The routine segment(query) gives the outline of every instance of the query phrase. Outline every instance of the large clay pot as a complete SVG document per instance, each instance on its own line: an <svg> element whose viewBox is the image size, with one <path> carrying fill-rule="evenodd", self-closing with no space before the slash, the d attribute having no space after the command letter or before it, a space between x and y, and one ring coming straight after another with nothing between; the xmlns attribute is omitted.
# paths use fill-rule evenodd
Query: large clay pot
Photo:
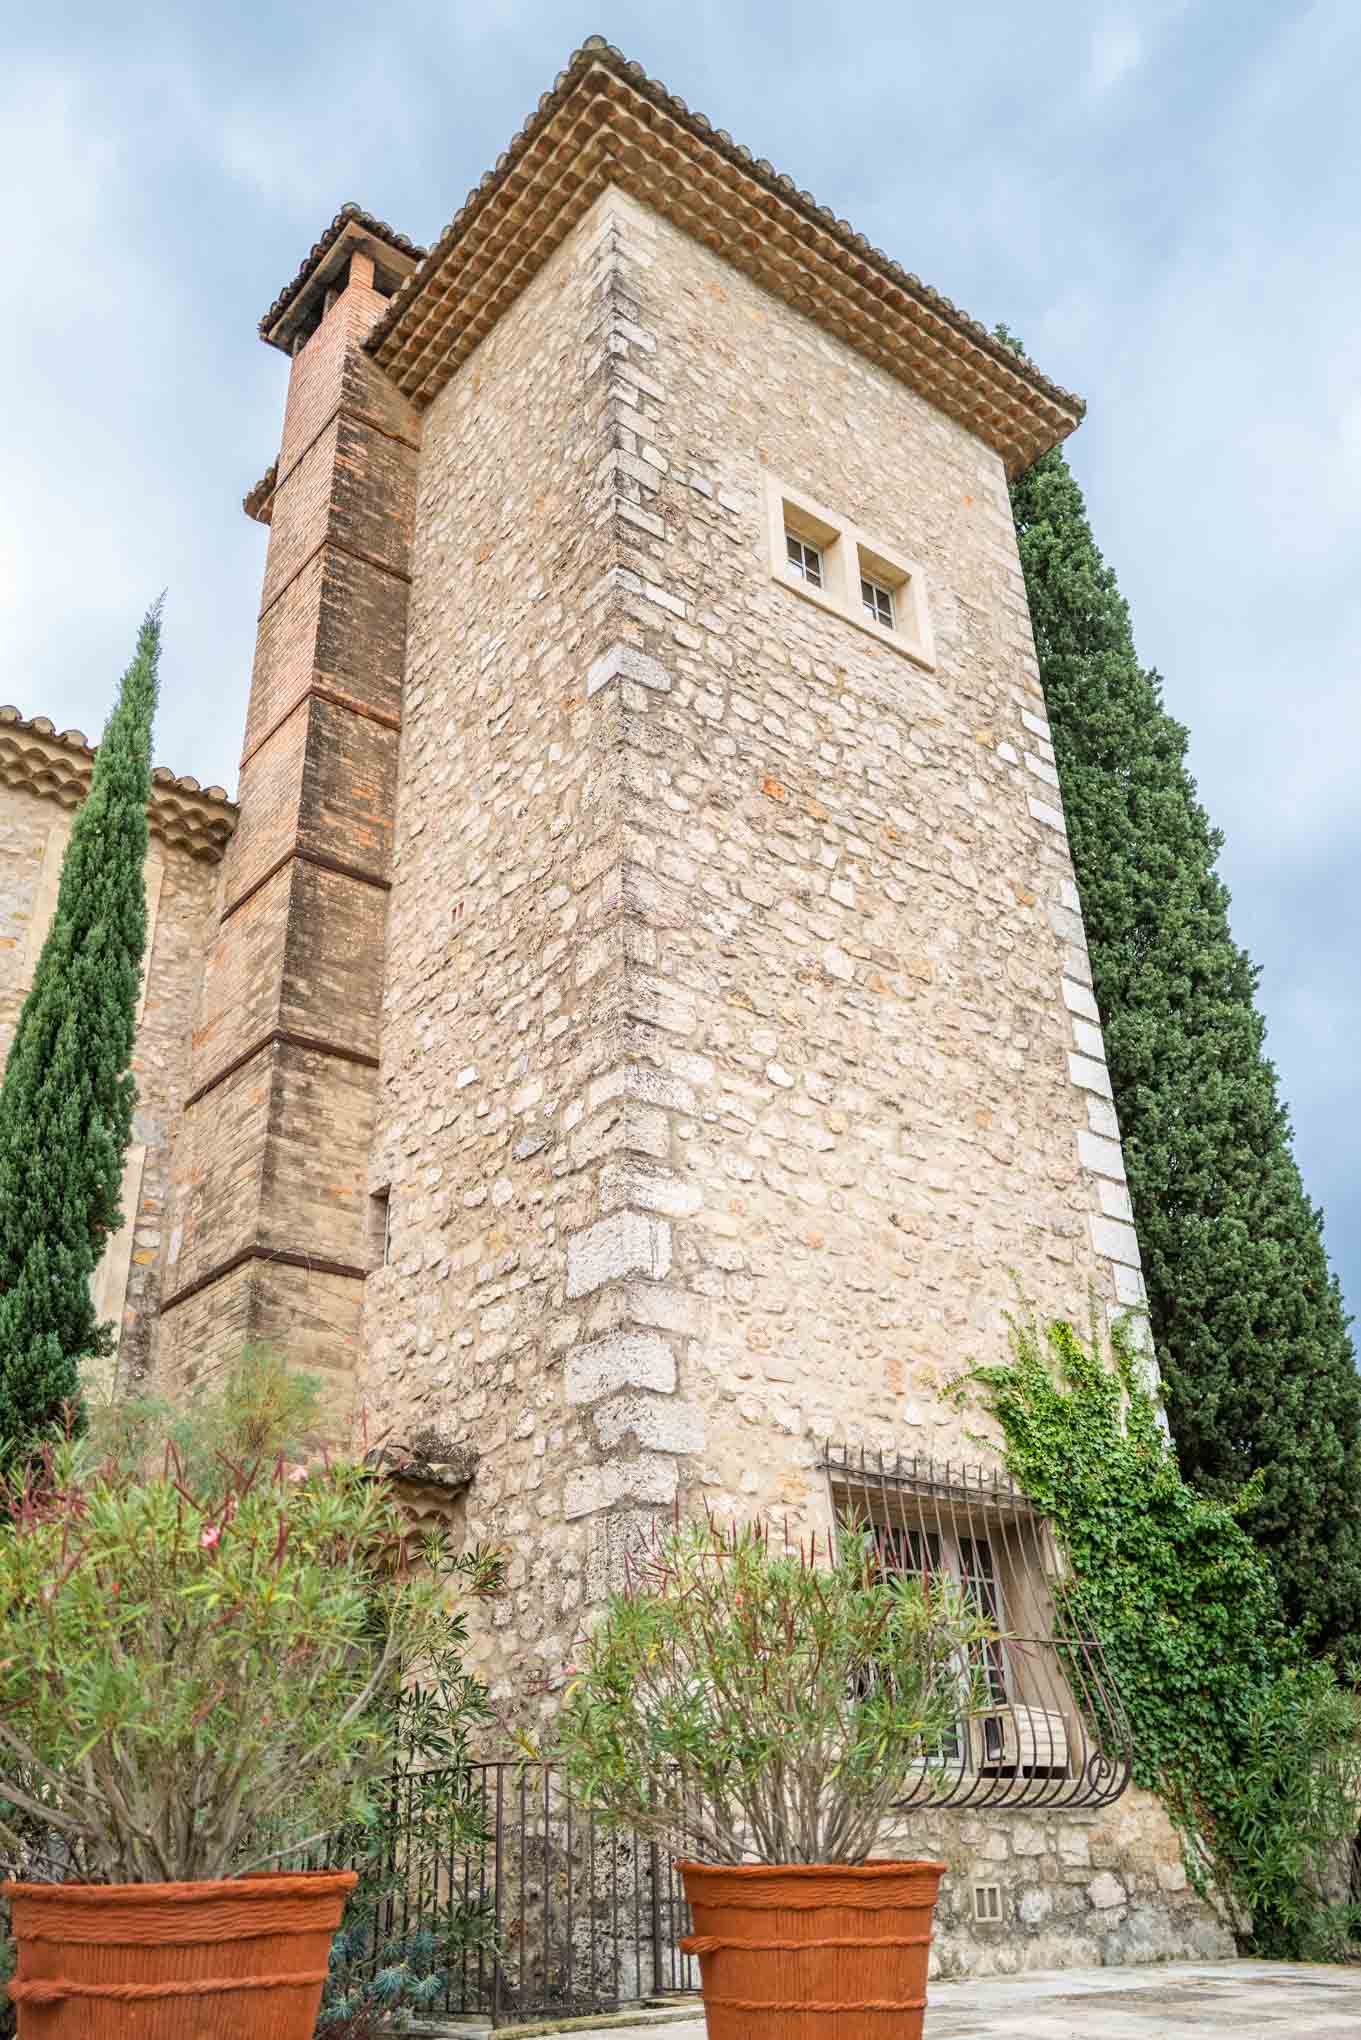
<svg viewBox="0 0 1361 2040"><path fill-rule="evenodd" d="M912 1861L856 1865L724 1866L680 1863L695 1930L680 1946L699 1958L709 2040L921 2040L933 1912L944 1863Z"/></svg>
<svg viewBox="0 0 1361 2040"><path fill-rule="evenodd" d="M10 1905L18 1963L8 1991L17 2006L19 2040L311 2040L335 1929L357 1876L348 1872L267 1875L211 1882L105 1886L5 1883L1 1888Z"/></svg>

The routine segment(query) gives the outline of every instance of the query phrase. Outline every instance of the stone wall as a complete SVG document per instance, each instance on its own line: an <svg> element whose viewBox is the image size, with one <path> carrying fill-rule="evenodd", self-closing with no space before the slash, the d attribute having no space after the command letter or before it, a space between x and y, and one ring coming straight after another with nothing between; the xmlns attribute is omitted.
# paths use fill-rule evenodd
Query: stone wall
<svg viewBox="0 0 1361 2040"><path fill-rule="evenodd" d="M945 1388L969 1360L1001 1357L1014 1269L1042 1310L1084 1314L1091 1288L1110 1311L1143 1294L1001 463L966 432L632 201L606 193L425 413L418 495L373 1192L388 1196L389 1260L367 1281L364 1394L372 1422L399 1435L429 1424L479 1452L465 1532L508 1545L509 1591L475 1641L475 1660L507 1703L559 1686L582 1620L657 1511L679 1502L830 1526L822 1441L986 1460ZM1176 1847L1160 1811L1128 1794L1095 1828L1046 1832L1004 1813L941 1830L963 1867L978 1840L1039 1963L1107 1943L1132 1919L1169 1954L1224 1946L1209 1914L1168 1890ZM928 584L933 664L805 601L770 569L766 486L772 473L920 565ZM966 1944L986 1967L988 1939L953 1921L944 1946Z"/></svg>
<svg viewBox="0 0 1361 2040"><path fill-rule="evenodd" d="M154 830L146 867L148 950L133 1066L139 1100L123 1187L124 1230L110 1242L96 1277L97 1308L119 1326L119 1348L112 1366L90 1366L89 1384L93 1392L127 1391L145 1384L152 1366L171 1148L187 1085L190 1031L220 869L218 855L198 855ZM72 808L88 780L90 752L59 761L56 738L28 738L26 745L67 766L69 777L48 772L52 792L12 782L0 784L0 1065L6 1055L56 902L61 863L73 819ZM41 783L34 758L29 773Z"/></svg>
<svg viewBox="0 0 1361 2040"><path fill-rule="evenodd" d="M423 417L382 1047L380 1110L370 1187L389 1198L389 1260L367 1281L364 1396L371 1426L400 1437L431 1424L481 1455L469 1528L511 1546L514 1590L478 1651L502 1692L522 1691L561 1667L584 1606L590 1540L563 1526L564 1485L595 1457L584 1419L563 1395L568 1244L597 1218L613 1110L587 1117L589 1087L614 1066L629 1021L621 904L623 761L617 700L588 696L585 678L604 636L612 519L602 464L607 446L608 310L592 235L584 228L557 253Z"/></svg>
<svg viewBox="0 0 1361 2040"><path fill-rule="evenodd" d="M392 1183L392 1266L369 1280L368 1394L380 1422L463 1424L484 1455L472 1510L484 1529L534 1531L575 1552L568 1524L702 1493L717 1506L827 1514L821 1440L957 1454L965 1432L940 1391L970 1357L998 1357L1014 1268L1043 1308L1083 1312L1090 1283L1110 1306L1138 1294L1114 1129L1001 464L971 436L629 200L604 197L428 411L421 471L383 1054L383 1128L373 1187ZM934 670L804 601L769 573L764 503L772 471L919 560L929 580ZM575 1602L553 1608L541 1571L516 1605L515 1636L550 1659L567 1644Z"/></svg>
<svg viewBox="0 0 1361 2040"><path fill-rule="evenodd" d="M940 1815L914 1822L901 1838L902 1851L948 1862L937 1911L930 1969L933 1976L1009 1974L1024 1970L1192 1959L1223 1960L1236 1950L1224 1916L1190 1889L1178 1845L1157 1799L1131 1787L1114 1806L1096 1812L1017 1810ZM1000 1896L1000 1918L979 1921L976 1893L993 1886Z"/></svg>

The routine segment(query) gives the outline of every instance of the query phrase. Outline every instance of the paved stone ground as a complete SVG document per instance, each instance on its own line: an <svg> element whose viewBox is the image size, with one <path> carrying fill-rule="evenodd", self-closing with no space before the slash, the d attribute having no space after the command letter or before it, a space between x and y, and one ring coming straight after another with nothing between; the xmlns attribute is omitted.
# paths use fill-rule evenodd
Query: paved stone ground
<svg viewBox="0 0 1361 2040"><path fill-rule="evenodd" d="M926 2023L926 2040L1202 2040L1205 2035L1234 2033L1241 2040L1361 2040L1361 1968L1236 1962L1065 1971L933 1985ZM572 2040L706 2040L703 2019L578 2030Z"/></svg>

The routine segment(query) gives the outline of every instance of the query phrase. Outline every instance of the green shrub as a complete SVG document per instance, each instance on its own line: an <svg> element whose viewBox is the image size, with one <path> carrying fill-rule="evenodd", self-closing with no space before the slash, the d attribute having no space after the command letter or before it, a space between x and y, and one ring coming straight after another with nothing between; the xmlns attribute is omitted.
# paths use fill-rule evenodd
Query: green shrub
<svg viewBox="0 0 1361 2040"><path fill-rule="evenodd" d="M644 1557L583 1646L582 1664L559 1721L560 1749L571 1783L603 1821L691 1848L709 1862L860 1862L869 1856L895 1805L924 1766L950 1747L960 1716L982 1703L981 1684L966 1669L992 1631L949 1582L883 1577L869 1535L849 1530L833 1552L773 1547L766 1531L750 1526L727 1531L707 1522L678 1525Z"/></svg>
<svg viewBox="0 0 1361 2040"><path fill-rule="evenodd" d="M450 1970L463 1954L491 1947L494 1936L489 1900L457 1909L454 1917L443 1924L438 1935L427 1928L408 1934L385 1934L381 1911L349 1904L344 1925L333 1940L328 1975L315 2031L318 2040L366 2040L396 2030L407 2030L411 2018L434 2014L447 1987Z"/></svg>
<svg viewBox="0 0 1361 2040"><path fill-rule="evenodd" d="M1094 1323L1086 1340L1066 1321L1040 1326L1030 1314L1012 1320L1012 1361L972 1374L1002 1427L1009 1470L1053 1525L1069 1569L1054 1585L1060 1636L1097 1635L1134 1732L1135 1782L1158 1792L1183 1837L1188 1870L1200 1890L1212 1881L1235 1904L1248 1946L1266 1956L1304 1956L1361 1938L1361 1921L1344 1900L1346 1856L1361 1812L1361 1701L1287 1629L1269 1564L1228 1505L1197 1493L1183 1480L1156 1405L1142 1385L1126 1329L1118 1323L1106 1348Z"/></svg>
<svg viewBox="0 0 1361 2040"><path fill-rule="evenodd" d="M170 1423L153 1405L127 1408L90 1436L51 1446L9 1492L9 1515L0 1532L0 1816L6 1802L55 1836L65 1874L102 1882L197 1880L244 1873L372 1814L375 1782L390 1767L399 1717L397 1677L458 1653L461 1619L448 1605L448 1566L410 1563L403 1518L386 1480L350 1458L322 1456L305 1463L279 1444L315 1425L315 1395L268 1355L250 1355L222 1389ZM26 1838L0 1817L0 1845L19 1852ZM459 1568L476 1583L477 1555Z"/></svg>

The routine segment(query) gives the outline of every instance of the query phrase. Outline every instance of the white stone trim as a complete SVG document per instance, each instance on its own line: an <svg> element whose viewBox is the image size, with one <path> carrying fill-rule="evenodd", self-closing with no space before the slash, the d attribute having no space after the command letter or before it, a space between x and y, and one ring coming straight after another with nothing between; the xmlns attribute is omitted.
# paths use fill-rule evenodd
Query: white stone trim
<svg viewBox="0 0 1361 2040"><path fill-rule="evenodd" d="M610 1281L641 1274L657 1280L665 1277L671 1265L671 1236L669 1223L638 1211L623 1208L567 1240L566 1296L586 1296Z"/></svg>
<svg viewBox="0 0 1361 2040"><path fill-rule="evenodd" d="M565 1395L570 1404L593 1404L622 1390L639 1389L670 1396L675 1389L677 1376L675 1355L666 1340L653 1332L622 1330L571 1348L566 1360Z"/></svg>
<svg viewBox="0 0 1361 2040"><path fill-rule="evenodd" d="M1147 1297L1105 1051L1100 1012L1094 995L1078 888L1067 861L1066 822L1060 809L1026 792L1028 814L1061 839L1045 857L1053 876L1036 890L1048 895L1048 922L1063 946L1058 989L1072 1038L1067 1053L1069 1082L1084 1095L1087 1125L1076 1133L1077 1157L1089 1187L1088 1223L1092 1249L1108 1273L1107 1322L1131 1313L1133 1343L1149 1356L1149 1386L1156 1389L1157 1379L1147 1318ZM1022 745L1025 769L1046 781L1058 785L1049 722L1022 705L1018 719L1039 753ZM1014 746L998 744L997 751L1016 763Z"/></svg>
<svg viewBox="0 0 1361 2040"><path fill-rule="evenodd" d="M768 473L766 477L766 527L769 571L772 579L783 589L848 622L927 669L934 670L935 656L927 577L922 566L884 540L861 531L850 519ZM820 550L824 569L823 585L815 586L788 569L785 538L787 529ZM885 625L864 611L860 590L861 574L891 590L895 616L894 626Z"/></svg>
<svg viewBox="0 0 1361 2040"><path fill-rule="evenodd" d="M660 662L627 643L615 642L589 667L587 675L587 693L589 698L620 675L656 691L670 691L671 679Z"/></svg>

